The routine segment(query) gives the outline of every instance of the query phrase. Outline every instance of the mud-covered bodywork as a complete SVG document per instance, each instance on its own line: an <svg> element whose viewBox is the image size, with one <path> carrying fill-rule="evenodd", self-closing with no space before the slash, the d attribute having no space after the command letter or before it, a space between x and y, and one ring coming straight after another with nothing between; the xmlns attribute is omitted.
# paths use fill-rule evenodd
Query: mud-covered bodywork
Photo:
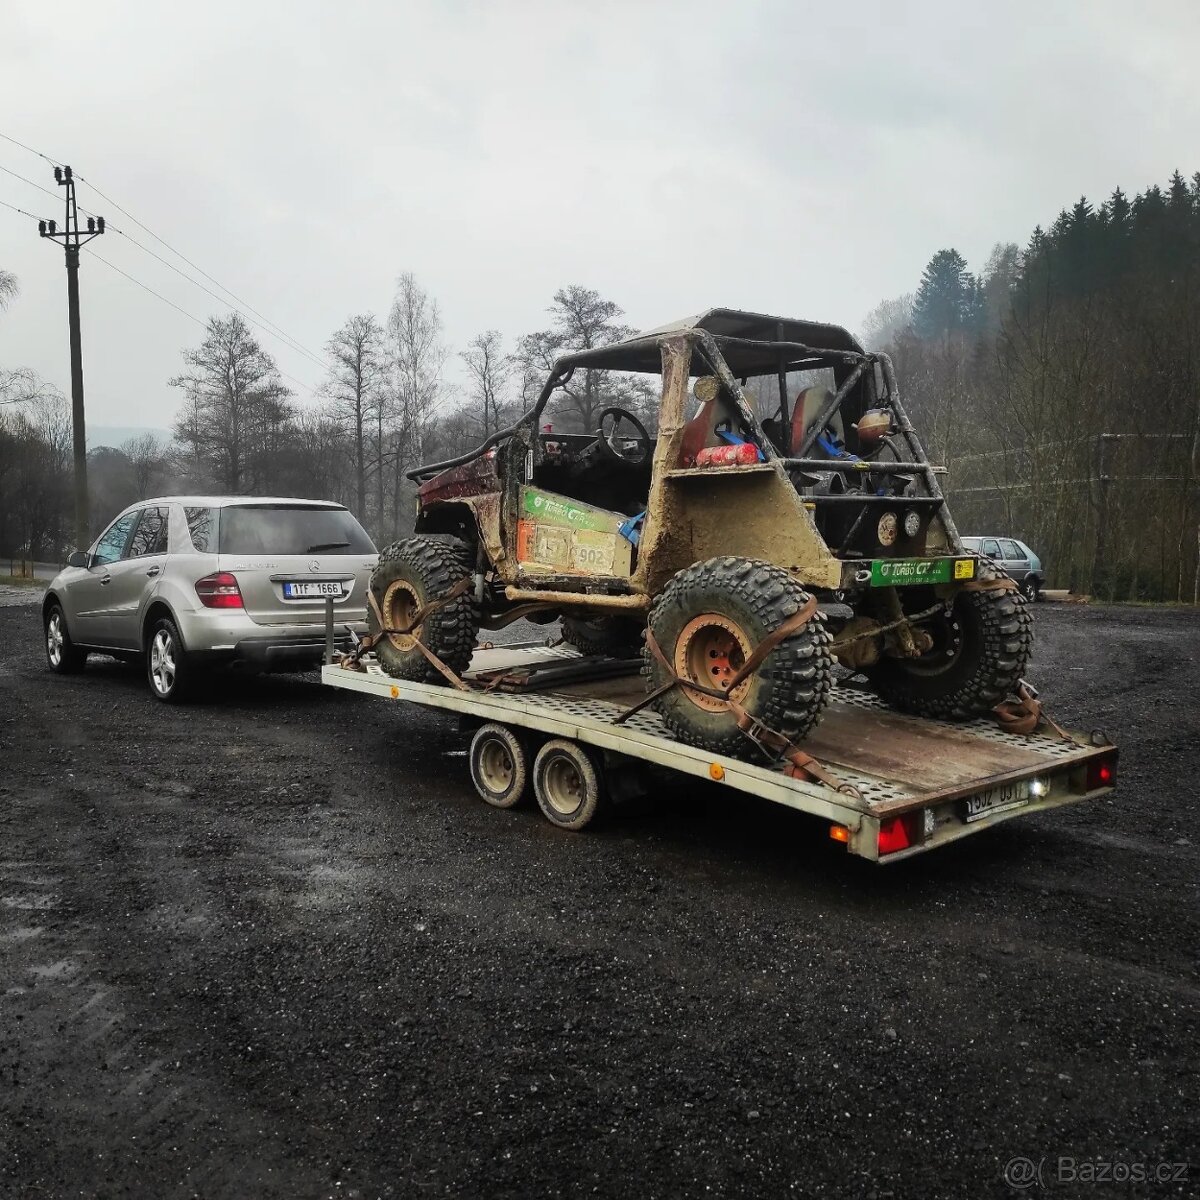
<svg viewBox="0 0 1200 1200"><path fill-rule="evenodd" d="M974 576L974 560L962 547L931 467L902 406L888 356L865 352L846 329L719 308L601 348L565 356L556 363L532 411L472 453L412 473L420 481L417 532L452 533L479 547L480 572L489 576L493 597L550 588L581 607L644 606L674 572L705 558L730 553L782 565L817 592L842 593L910 584L951 585ZM659 377L660 395L656 436L641 447L638 435L564 435L542 430L546 407L576 370L638 372ZM748 393L749 382L765 377L769 388L759 386L757 406ZM798 376L828 380L828 385L794 386ZM741 460L723 465L722 455L737 452ZM644 455L626 452L634 442Z"/></svg>

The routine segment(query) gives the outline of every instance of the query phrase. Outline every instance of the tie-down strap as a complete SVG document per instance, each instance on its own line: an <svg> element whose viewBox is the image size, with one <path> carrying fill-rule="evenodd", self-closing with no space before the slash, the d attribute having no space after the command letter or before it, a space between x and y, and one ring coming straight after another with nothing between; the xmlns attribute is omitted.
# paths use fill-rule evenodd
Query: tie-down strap
<svg viewBox="0 0 1200 1200"><path fill-rule="evenodd" d="M415 645L431 664L456 689L464 691L471 690L469 685L413 633L429 616L450 604L473 587L473 579L468 575L463 577L442 596L421 606L404 628L388 628L378 602L372 590L368 587L367 600L380 626L378 631L363 638L352 652L343 657L340 665L355 670L360 670L359 660L385 637L393 635L411 637Z"/></svg>
<svg viewBox="0 0 1200 1200"><path fill-rule="evenodd" d="M614 724L621 724L677 686L722 702L734 715L739 730L774 761L786 760L785 772L789 777L817 781L844 794L858 796L857 788L839 780L813 757L794 744L791 738L767 726L749 713L728 694L755 672L777 646L807 625L817 611L818 601L811 595L803 606L762 640L731 679L727 689L718 690L678 676L648 627L645 634L647 647L668 676L668 681L614 719Z"/></svg>

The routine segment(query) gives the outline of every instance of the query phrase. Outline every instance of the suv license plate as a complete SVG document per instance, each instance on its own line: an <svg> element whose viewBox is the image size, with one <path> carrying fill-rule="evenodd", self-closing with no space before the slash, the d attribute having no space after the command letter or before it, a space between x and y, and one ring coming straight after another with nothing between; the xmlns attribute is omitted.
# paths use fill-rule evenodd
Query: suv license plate
<svg viewBox="0 0 1200 1200"><path fill-rule="evenodd" d="M964 803L964 822L970 823L998 812L1005 811L1023 806L1028 802L1030 795L1028 779L1000 786L967 798Z"/></svg>
<svg viewBox="0 0 1200 1200"><path fill-rule="evenodd" d="M284 582L283 587L284 598L339 597L343 596L343 585L341 581L327 581L325 582Z"/></svg>

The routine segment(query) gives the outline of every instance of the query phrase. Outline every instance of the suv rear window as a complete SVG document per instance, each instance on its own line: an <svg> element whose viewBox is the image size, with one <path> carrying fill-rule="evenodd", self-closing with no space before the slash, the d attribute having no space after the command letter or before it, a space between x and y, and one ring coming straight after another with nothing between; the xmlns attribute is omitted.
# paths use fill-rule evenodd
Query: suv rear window
<svg viewBox="0 0 1200 1200"><path fill-rule="evenodd" d="M219 552L225 554L266 554L299 555L310 553L373 554L375 548L370 538L348 510L340 508L324 508L296 505L241 505L224 507L220 511Z"/></svg>

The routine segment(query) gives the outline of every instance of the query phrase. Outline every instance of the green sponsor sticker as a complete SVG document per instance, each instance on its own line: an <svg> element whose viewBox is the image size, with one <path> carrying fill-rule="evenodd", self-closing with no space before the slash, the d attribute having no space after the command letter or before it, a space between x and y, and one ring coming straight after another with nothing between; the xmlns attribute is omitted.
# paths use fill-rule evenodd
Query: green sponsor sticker
<svg viewBox="0 0 1200 1200"><path fill-rule="evenodd" d="M971 579L974 574L974 564L971 559L932 558L928 559L895 559L873 560L871 564L871 586L898 586L943 583Z"/></svg>
<svg viewBox="0 0 1200 1200"><path fill-rule="evenodd" d="M522 507L524 512L541 522L567 528L615 533L621 519L619 515L574 502L566 498L527 487L522 489Z"/></svg>

